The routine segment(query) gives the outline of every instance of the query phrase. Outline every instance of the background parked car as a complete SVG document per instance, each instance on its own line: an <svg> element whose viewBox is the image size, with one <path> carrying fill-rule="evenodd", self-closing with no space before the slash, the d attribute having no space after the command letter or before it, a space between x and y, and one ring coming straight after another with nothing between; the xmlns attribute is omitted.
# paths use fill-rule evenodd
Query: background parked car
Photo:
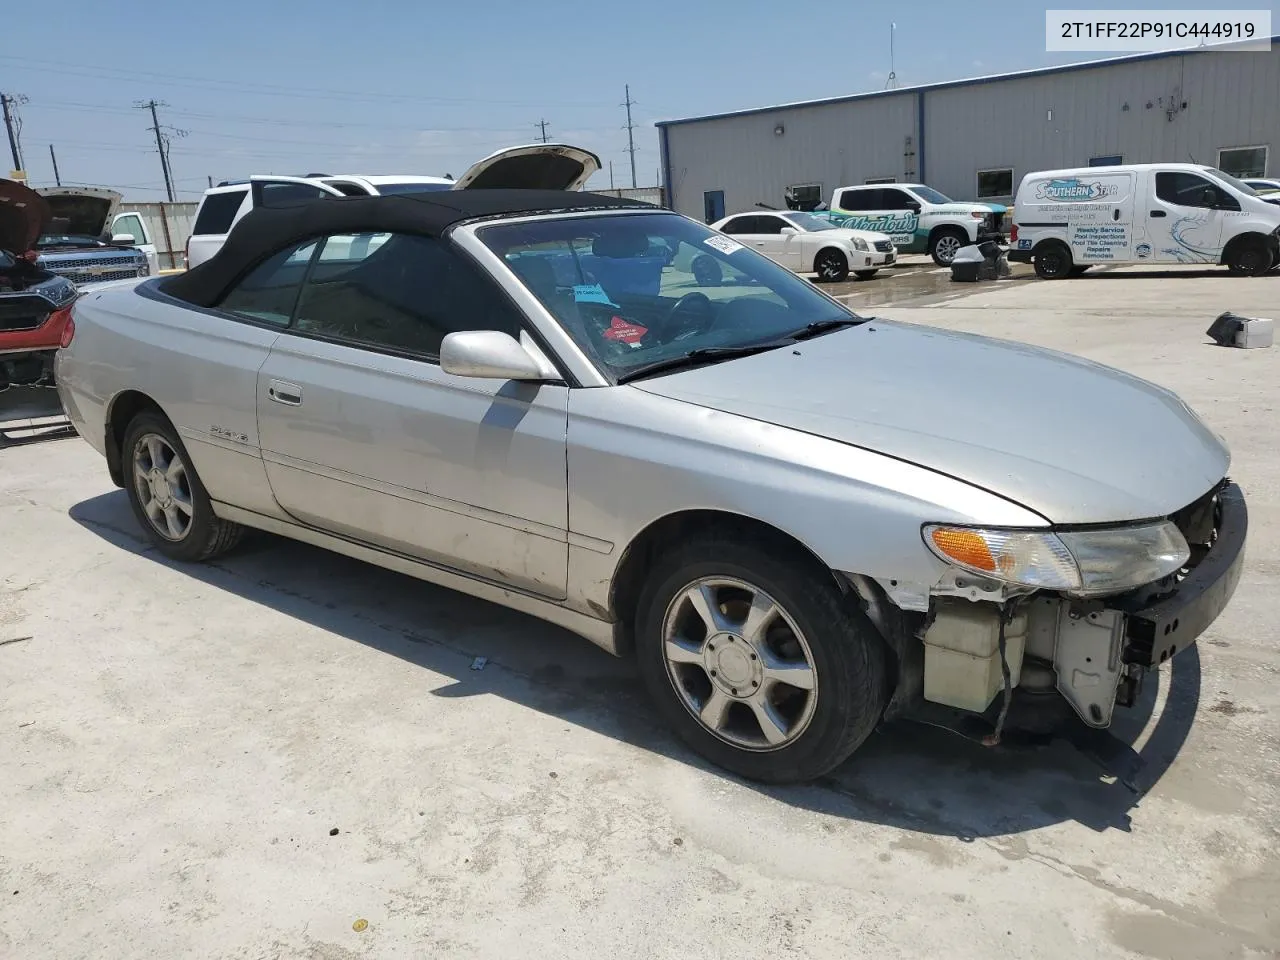
<svg viewBox="0 0 1280 960"><path fill-rule="evenodd" d="M797 273L816 273L821 280L835 282L846 280L851 271L859 280L870 280L880 268L896 261L896 250L888 235L871 231L837 227L829 221L809 213L793 211L740 213L717 221L712 227L759 251L781 265Z"/></svg>
<svg viewBox="0 0 1280 960"><path fill-rule="evenodd" d="M585 149L559 144L531 144L504 149L480 160L457 179L415 175L385 175L377 176L316 174L301 176L254 175L245 181L226 181L204 192L185 254L188 267L194 267L208 260L223 246L232 227L254 208L307 199L394 194L502 186L520 188L579 190L600 167L599 158Z"/></svg>

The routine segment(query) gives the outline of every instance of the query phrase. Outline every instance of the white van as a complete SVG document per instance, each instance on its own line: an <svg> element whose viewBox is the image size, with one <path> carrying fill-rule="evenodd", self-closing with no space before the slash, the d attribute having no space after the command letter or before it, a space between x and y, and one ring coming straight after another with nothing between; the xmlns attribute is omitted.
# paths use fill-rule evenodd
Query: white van
<svg viewBox="0 0 1280 960"><path fill-rule="evenodd" d="M1012 261L1034 264L1037 275L1047 280L1078 275L1097 263L1225 264L1236 275L1262 275L1280 261L1280 207L1266 202L1248 185L1216 169L1196 164L1171 163L1069 169L1029 173L1022 179L1015 200L1008 258Z"/></svg>

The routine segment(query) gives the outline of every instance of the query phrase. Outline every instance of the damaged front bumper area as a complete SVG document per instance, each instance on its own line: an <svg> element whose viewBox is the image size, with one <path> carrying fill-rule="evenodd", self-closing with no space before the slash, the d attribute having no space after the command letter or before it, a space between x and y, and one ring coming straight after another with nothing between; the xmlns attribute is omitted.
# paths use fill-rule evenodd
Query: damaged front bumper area
<svg viewBox="0 0 1280 960"><path fill-rule="evenodd" d="M1046 592L1000 601L996 597L960 592L931 598L928 613L919 632L924 649L920 695L922 701L982 714L1000 700L1007 687L1013 694L1058 692L1089 727L1109 727L1116 705L1129 706L1136 702L1144 675L1195 643L1227 606L1241 577L1249 517L1243 493L1237 485L1226 480L1171 518L1192 548L1191 558L1178 574L1121 595L1083 600Z"/></svg>

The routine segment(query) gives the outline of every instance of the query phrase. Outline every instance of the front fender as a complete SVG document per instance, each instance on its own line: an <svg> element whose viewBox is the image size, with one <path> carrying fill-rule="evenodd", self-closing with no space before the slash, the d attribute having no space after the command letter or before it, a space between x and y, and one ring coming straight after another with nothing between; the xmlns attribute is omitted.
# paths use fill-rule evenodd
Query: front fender
<svg viewBox="0 0 1280 960"><path fill-rule="evenodd" d="M1043 517L1011 501L934 471L829 439L621 386L571 391L568 429L569 543L584 546L572 554L570 596L593 609L607 609L610 586L628 544L655 521L682 511L705 510L745 516L766 524L798 540L831 569L917 583L936 583L946 568L923 544L920 525L930 522L1028 527L1049 526Z"/></svg>

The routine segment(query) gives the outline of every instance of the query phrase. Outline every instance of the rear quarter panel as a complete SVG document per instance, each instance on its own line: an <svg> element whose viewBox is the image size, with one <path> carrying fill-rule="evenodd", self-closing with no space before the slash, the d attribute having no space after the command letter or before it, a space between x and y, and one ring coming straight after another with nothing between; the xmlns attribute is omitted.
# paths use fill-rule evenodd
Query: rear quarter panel
<svg viewBox="0 0 1280 960"><path fill-rule="evenodd" d="M154 292L155 280L104 287L83 296L74 308L75 336L70 347L60 352L57 376L64 401L79 431L101 452L105 452L112 406L127 391L138 391L155 402L176 428L211 498L272 515L278 515L261 460L256 415L256 375L278 335L275 330L228 319L207 311L191 309Z"/></svg>

